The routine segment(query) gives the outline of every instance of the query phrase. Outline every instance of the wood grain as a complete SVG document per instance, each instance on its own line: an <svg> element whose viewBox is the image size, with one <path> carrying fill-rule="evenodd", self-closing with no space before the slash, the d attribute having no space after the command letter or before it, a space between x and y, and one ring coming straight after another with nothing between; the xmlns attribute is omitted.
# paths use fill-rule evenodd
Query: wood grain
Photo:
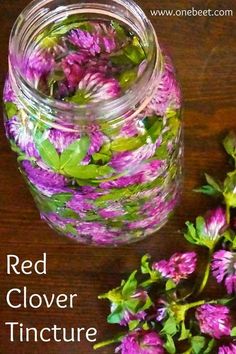
<svg viewBox="0 0 236 354"><path fill-rule="evenodd" d="M223 176L227 167L225 155L221 149L220 142L226 131L236 127L236 70L235 66L236 48L235 36L236 32L236 0L227 0L223 2L219 0L166 0L150 1L140 0L139 2L153 22L160 41L170 52L174 60L182 87L185 100L184 114L185 118L185 181L181 205L177 209L174 217L160 232L143 242L117 249L98 249L81 246L65 238L58 236L41 221L30 194L18 171L14 155L10 150L1 123L0 146L1 155L0 206L0 233L1 237L0 256L0 354L42 354L92 354L93 350L88 342L64 344L22 344L9 342L5 322L17 320L28 326L44 327L53 323L66 327L97 327L100 339L109 338L118 328L106 325L106 316L109 310L106 302L97 300L98 295L112 287L117 286L123 277L137 266L142 255L146 252L157 258L167 257L177 250L186 251L191 247L185 242L180 231L183 227L186 219L192 219L214 205L214 201L200 195L193 194L192 189L202 183L204 170L216 175ZM73 310L60 310L55 307L50 310L12 310L5 305L4 297L10 288L26 286L33 292L58 293L79 293L78 306ZM9 33L13 23L19 13L28 2L27 0L1 0L1 29L0 33L1 75L1 86L7 69L7 50ZM41 257L43 251L48 253L48 275L44 277L40 276L5 276L6 254L16 254L22 258L36 260ZM234 9L234 17L151 17L150 9L163 9L195 8ZM218 296L221 289L212 280L208 293ZM113 347L97 351L102 354L113 354Z"/></svg>

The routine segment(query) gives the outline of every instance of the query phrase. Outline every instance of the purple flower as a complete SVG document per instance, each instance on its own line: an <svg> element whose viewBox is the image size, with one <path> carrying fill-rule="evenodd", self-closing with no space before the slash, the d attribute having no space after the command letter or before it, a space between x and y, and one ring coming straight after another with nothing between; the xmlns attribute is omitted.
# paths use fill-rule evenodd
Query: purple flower
<svg viewBox="0 0 236 354"><path fill-rule="evenodd" d="M8 77L5 81L4 89L3 94L3 98L4 102L11 102L15 103L16 101L16 97L14 92L10 84L9 78Z"/></svg>
<svg viewBox="0 0 236 354"><path fill-rule="evenodd" d="M67 201L67 207L72 209L74 211L79 214L82 219L86 214L87 211L89 211L93 210L93 205L87 201L84 195L82 194L76 193L73 197L68 203Z"/></svg>
<svg viewBox="0 0 236 354"><path fill-rule="evenodd" d="M166 301L162 300L162 299L158 301L158 303L156 311L157 311L156 314L157 314L156 319L157 322L160 322L164 320L166 316L168 311L167 309L168 303L165 303L167 302Z"/></svg>
<svg viewBox="0 0 236 354"><path fill-rule="evenodd" d="M114 240L118 235L117 233L110 231L102 224L98 222L82 222L77 226L77 230L79 234L79 235L84 236L91 237L93 241L97 243L98 244L109 244L113 242L114 242Z"/></svg>
<svg viewBox="0 0 236 354"><path fill-rule="evenodd" d="M123 127L122 125L121 132L122 136L131 137L138 135L140 132L140 130L137 125L137 121L135 120L129 120L126 122L124 122Z"/></svg>
<svg viewBox="0 0 236 354"><path fill-rule="evenodd" d="M230 345L226 346L224 345L219 348L218 354L235 354L236 352L236 344L231 343Z"/></svg>
<svg viewBox="0 0 236 354"><path fill-rule="evenodd" d="M52 143L59 153L61 153L71 144L76 140L80 138L80 134L77 132L69 132L61 130L55 129L50 129L47 133L49 141Z"/></svg>
<svg viewBox="0 0 236 354"><path fill-rule="evenodd" d="M231 331L231 321L229 313L229 309L225 306L221 305L217 305L205 304L196 309L196 317L199 323L200 328L202 333L207 334L216 339L219 339L224 336L229 336Z"/></svg>
<svg viewBox="0 0 236 354"><path fill-rule="evenodd" d="M146 163L143 164L135 169L134 173L126 176L121 177L113 181L105 182L101 183L100 187L105 189L116 188L124 188L130 186L130 185L146 183L146 182L150 182L157 178L159 174L163 171L163 167L165 166L165 162L158 160L153 160L153 161ZM121 167L116 161L115 165Z"/></svg>
<svg viewBox="0 0 236 354"><path fill-rule="evenodd" d="M225 212L223 208L220 207L216 209L211 211L210 211L205 219L205 223L204 236L209 238L213 240L218 240L224 231L224 230L227 225Z"/></svg>
<svg viewBox="0 0 236 354"><path fill-rule="evenodd" d="M101 148L105 141L105 137L103 133L100 131L98 126L94 126L94 128L92 131L88 132L90 139L90 144L88 152L88 155L93 155L93 154L98 152Z"/></svg>
<svg viewBox="0 0 236 354"><path fill-rule="evenodd" d="M30 162L26 160L22 162L22 166L25 173L31 183L40 191L45 195L50 196L54 194L61 193L68 191L68 188L66 188L67 183L67 179L63 176L48 170L45 170L39 167L35 166L33 166Z"/></svg>
<svg viewBox="0 0 236 354"><path fill-rule="evenodd" d="M52 211L52 213L45 214L47 213L41 213L41 219L52 224L58 228L65 230L68 224L73 224L75 223L75 219L64 218L59 215L60 214L54 213Z"/></svg>
<svg viewBox="0 0 236 354"><path fill-rule="evenodd" d="M50 53L45 51L46 52L40 52L42 53L37 52L30 56L27 61L23 64L23 71L26 78L34 83L35 88L37 88L40 79L47 76L55 66L55 62L53 57Z"/></svg>
<svg viewBox="0 0 236 354"><path fill-rule="evenodd" d="M106 53L110 53L117 49L116 38L116 34L114 28L104 23L94 23L92 25L94 29L96 34L98 35L99 39L100 46L103 51L104 49Z"/></svg>
<svg viewBox="0 0 236 354"><path fill-rule="evenodd" d="M110 163L111 167L115 169L119 172L121 172L125 170L133 169L137 169L137 165L141 163L141 162L150 158L155 154L157 148L157 144L155 144L149 143L151 144L146 144L139 148L133 151L128 151L117 153L114 155Z"/></svg>
<svg viewBox="0 0 236 354"><path fill-rule="evenodd" d="M163 196L160 196L159 194L155 197L154 197L149 201L144 204L142 208L144 214L150 217L156 216L162 216L167 215L173 210L177 203L179 198L179 196L173 193L173 197L169 200L163 200Z"/></svg>
<svg viewBox="0 0 236 354"><path fill-rule="evenodd" d="M103 73L98 72L96 73L87 73L78 84L77 95L80 91L86 101L91 102L97 102L117 97L121 91L119 83L116 79L112 78L107 78Z"/></svg>
<svg viewBox="0 0 236 354"><path fill-rule="evenodd" d="M147 331L137 330L132 332L131 332L122 339L121 345L117 348L116 349L116 353L121 352L121 354L164 354L163 342L162 340L156 332L152 331Z"/></svg>
<svg viewBox="0 0 236 354"><path fill-rule="evenodd" d="M69 88L75 89L77 85L78 85L84 74L84 70L83 65L87 62L88 58L88 57L87 53L83 52L78 52L80 53L71 53L66 56L62 61L62 67L66 76L68 82Z"/></svg>
<svg viewBox="0 0 236 354"><path fill-rule="evenodd" d="M114 37L110 36L105 36L101 38L102 43L106 53L112 53L116 48L116 42Z"/></svg>
<svg viewBox="0 0 236 354"><path fill-rule="evenodd" d="M164 115L168 108L179 109L181 104L181 98L180 89L176 80L175 75L173 71L173 67L168 57L166 57L166 61L164 71L158 88L154 97L148 107L149 111L154 111L158 115Z"/></svg>
<svg viewBox="0 0 236 354"><path fill-rule="evenodd" d="M143 321L146 317L146 312L144 311L140 311L137 313L133 313L129 311L125 310L123 314L123 317L119 324L122 326L126 326L132 321L137 321L135 320Z"/></svg>
<svg viewBox="0 0 236 354"><path fill-rule="evenodd" d="M119 204L113 204L115 205L110 205L107 207L103 209L102 209L98 212L100 216L107 219L111 219L116 218L120 216L124 215L124 211L121 205Z"/></svg>
<svg viewBox="0 0 236 354"><path fill-rule="evenodd" d="M159 272L160 272L163 277L172 279L175 283L179 283L181 279L186 279L195 271L197 262L197 256L195 252L188 252L186 253L175 253L168 261L164 260L162 260L153 264L153 269Z"/></svg>
<svg viewBox="0 0 236 354"><path fill-rule="evenodd" d="M128 228L132 230L139 229L146 229L146 231L147 231L155 227L159 224L160 220L159 220L156 218L150 217L152 218L148 218L132 222L128 224Z"/></svg>
<svg viewBox="0 0 236 354"><path fill-rule="evenodd" d="M69 41L76 46L77 46L81 49L85 49L89 51L89 53L95 56L95 55L100 53L101 52L99 36L96 34L90 34L89 32L81 30L82 29L76 29L71 31L68 37Z"/></svg>
<svg viewBox="0 0 236 354"><path fill-rule="evenodd" d="M216 252L215 252L213 256L212 265L213 276L215 277L218 283L220 283L224 282L225 285L227 290L228 294L231 294L236 293L236 253L224 250L220 250Z"/></svg>
<svg viewBox="0 0 236 354"><path fill-rule="evenodd" d="M38 159L39 155L33 140L33 134L34 124L30 121L29 120L27 116L22 113L22 115L20 116L13 116L12 119L6 121L5 123L6 133L9 139L13 139L16 144L24 152L30 157L34 157Z"/></svg>

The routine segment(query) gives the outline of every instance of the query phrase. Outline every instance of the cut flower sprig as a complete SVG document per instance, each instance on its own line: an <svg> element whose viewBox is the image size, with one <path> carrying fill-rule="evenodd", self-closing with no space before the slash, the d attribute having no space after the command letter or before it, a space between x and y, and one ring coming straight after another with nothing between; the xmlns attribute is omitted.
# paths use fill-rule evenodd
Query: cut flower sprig
<svg viewBox="0 0 236 354"><path fill-rule="evenodd" d="M165 353L176 354L206 354L210 353L227 354L236 354L236 328L234 324L231 308L236 296L236 221L233 217L233 210L236 206L236 136L232 131L223 141L224 148L234 163L234 170L228 173L224 182L220 182L206 174L207 184L195 191L219 198L219 206L215 209L207 212L205 216L197 217L195 223L187 221L184 235L187 241L197 246L207 248L209 252L209 257L200 285L197 281L196 272L198 265L197 253L193 251L184 253L176 252L169 259L152 262L151 257L147 254L142 257L140 268L132 273L127 280L123 280L120 286L99 297L110 301L111 305L107 323L118 324L124 329L115 338L95 345L93 349L98 349L111 344L118 344L114 353L129 354L160 354ZM226 297L210 299L203 296L203 292L207 285L211 273L218 283L222 283L225 289Z"/></svg>

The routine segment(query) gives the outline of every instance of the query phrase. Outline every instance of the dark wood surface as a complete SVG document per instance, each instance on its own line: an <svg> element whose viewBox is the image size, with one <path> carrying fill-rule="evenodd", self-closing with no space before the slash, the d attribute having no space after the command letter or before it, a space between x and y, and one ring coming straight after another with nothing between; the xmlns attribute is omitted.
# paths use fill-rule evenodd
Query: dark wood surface
<svg viewBox="0 0 236 354"><path fill-rule="evenodd" d="M27 327L34 326L39 328L54 324L65 327L97 327L99 339L109 338L117 330L106 324L106 316L109 310L106 302L96 300L99 294L118 285L122 278L137 266L142 255L147 252L157 259L167 257L176 251L185 251L192 247L185 242L180 231L183 227L185 220L192 219L214 205L214 201L203 196L192 193L192 189L203 182L203 172L207 171L213 175L224 176L226 168L226 158L219 144L226 131L236 127L236 69L235 65L236 51L236 0L227 0L223 2L219 0L171 0L145 1L139 2L151 18L148 10L158 8L167 9L192 8L234 9L234 17L153 17L152 20L160 40L168 49L174 60L182 87L185 100L184 108L185 126L185 174L184 189L181 203L172 219L160 232L143 242L117 249L98 249L81 246L68 239L58 236L41 221L30 194L18 171L14 153L11 152L1 124L0 141L1 160L0 181L0 301L0 354L32 354L36 353L59 354L90 354L94 352L91 345L87 342L67 344L28 344L10 343L8 331L3 324L8 321L16 321L24 323ZM4 298L8 289L27 286L31 293L79 293L79 300L74 310L60 310L55 307L49 310L12 310L7 306ZM7 69L7 51L9 32L18 14L29 1L25 0L0 0L1 21L0 39L1 73L1 86ZM6 276L6 254L15 254L24 259L38 260L44 251L48 254L48 276L31 275ZM208 292L217 296L220 288L212 281ZM97 351L102 354L113 354L113 347Z"/></svg>

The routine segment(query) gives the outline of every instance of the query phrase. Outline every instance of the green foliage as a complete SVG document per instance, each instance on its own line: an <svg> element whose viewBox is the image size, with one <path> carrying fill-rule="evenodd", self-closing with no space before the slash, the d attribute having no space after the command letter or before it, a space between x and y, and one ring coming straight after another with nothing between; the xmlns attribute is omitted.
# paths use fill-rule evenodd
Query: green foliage
<svg viewBox="0 0 236 354"><path fill-rule="evenodd" d="M203 336L195 336L191 338L191 342L193 351L194 354L198 354L202 353L202 351L205 347L207 342L206 338Z"/></svg>
<svg viewBox="0 0 236 354"><path fill-rule="evenodd" d="M43 161L50 167L54 170L57 171L60 169L60 159L59 155L56 150L53 144L47 139L46 140L39 142L37 146L39 153Z"/></svg>
<svg viewBox="0 0 236 354"><path fill-rule="evenodd" d="M179 329L179 325L178 322L174 316L170 315L168 319L164 322L162 331L160 332L167 335L173 336L177 333Z"/></svg>
<svg viewBox="0 0 236 354"><path fill-rule="evenodd" d="M166 339L166 343L165 341L164 347L168 353L173 354L177 353L176 352L176 349L174 341L172 337L172 336L167 334Z"/></svg>
<svg viewBox="0 0 236 354"><path fill-rule="evenodd" d="M91 26L88 22L84 21L83 17L80 15L70 15L63 20L55 23L54 24L49 26L40 34L36 40L42 47L47 48L53 47L57 43L61 36L65 35L66 34L71 30L80 28L81 30L90 31L91 31Z"/></svg>
<svg viewBox="0 0 236 354"><path fill-rule="evenodd" d="M124 137L118 138L111 143L111 150L118 152L129 151L135 150L144 145L146 140L145 137L142 137L138 136L140 137L136 137L122 138Z"/></svg>
<svg viewBox="0 0 236 354"><path fill-rule="evenodd" d="M11 102L5 102L4 105L5 107L5 111L8 119L10 119L14 116L17 115L18 111L18 109L16 105L17 104L15 104Z"/></svg>
<svg viewBox="0 0 236 354"><path fill-rule="evenodd" d="M63 170L74 166L78 166L80 163L85 157L88 151L90 145L90 141L88 137L84 136L85 137L81 137L81 139L77 140L71 144L70 144L68 148L62 152L60 159L60 169L62 169Z"/></svg>
<svg viewBox="0 0 236 354"><path fill-rule="evenodd" d="M119 77L119 82L122 89L126 89L128 88L134 83L137 78L137 69L135 68L133 69L127 70L123 72L122 73Z"/></svg>
<svg viewBox="0 0 236 354"><path fill-rule="evenodd" d="M231 131L226 137L223 141L223 145L227 153L236 161L236 136L235 132Z"/></svg>
<svg viewBox="0 0 236 354"><path fill-rule="evenodd" d="M107 166L102 166L100 167L96 165L90 164L88 165L78 165L80 166L73 165L69 165L65 166L64 170L67 175L74 178L82 179L92 179L99 178L112 174L114 171L111 167Z"/></svg>
<svg viewBox="0 0 236 354"><path fill-rule="evenodd" d="M230 333L231 337L236 337L236 327L234 327L233 329L232 327L231 334Z"/></svg>

